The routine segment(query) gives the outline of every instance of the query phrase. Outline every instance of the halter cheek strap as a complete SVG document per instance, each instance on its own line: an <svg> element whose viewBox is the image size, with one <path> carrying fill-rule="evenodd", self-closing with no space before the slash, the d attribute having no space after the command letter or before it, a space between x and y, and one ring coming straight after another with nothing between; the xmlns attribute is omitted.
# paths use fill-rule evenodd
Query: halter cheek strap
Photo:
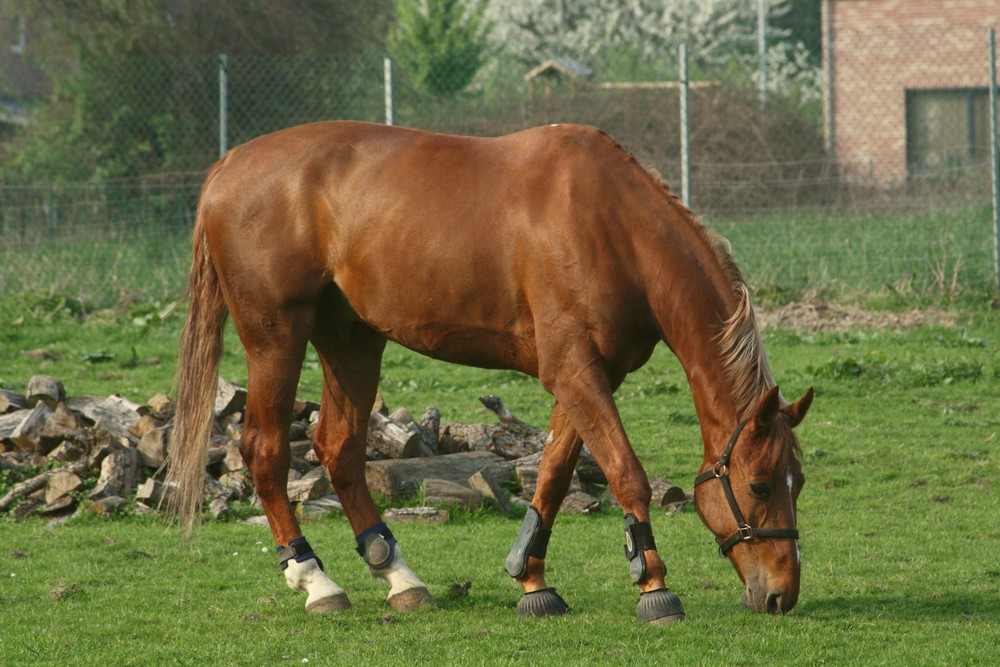
<svg viewBox="0 0 1000 667"><path fill-rule="evenodd" d="M783 538L798 539L799 533L795 528L756 528L749 525L746 521L736 501L729 477L729 462L735 444L749 420L742 420L736 427L719 461L709 470L697 476L695 482L695 486L712 479L718 479L721 483L729 505L737 524L737 530L728 538L720 543L720 555L725 556L738 543L742 541L749 541L755 538Z"/></svg>

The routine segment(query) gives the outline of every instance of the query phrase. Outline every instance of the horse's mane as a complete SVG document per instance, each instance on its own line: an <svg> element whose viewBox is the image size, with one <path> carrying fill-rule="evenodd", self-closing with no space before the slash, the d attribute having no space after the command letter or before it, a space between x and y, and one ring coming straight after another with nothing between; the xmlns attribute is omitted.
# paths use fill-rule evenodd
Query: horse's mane
<svg viewBox="0 0 1000 667"><path fill-rule="evenodd" d="M737 304L735 310L722 324L716 339L725 375L730 382L732 396L740 419L747 418L765 393L776 384L763 343L749 289L741 271L732 255L730 242L722 236L709 230L697 220L688 207L669 188L657 170L640 164L666 199L667 203L679 212L680 216L713 251L722 272L731 288ZM789 447L780 446L758 449L753 457L756 464L771 470L780 464L783 458L793 453ZM788 442L785 438L769 439L777 443ZM781 405L787 404L782 396Z"/></svg>

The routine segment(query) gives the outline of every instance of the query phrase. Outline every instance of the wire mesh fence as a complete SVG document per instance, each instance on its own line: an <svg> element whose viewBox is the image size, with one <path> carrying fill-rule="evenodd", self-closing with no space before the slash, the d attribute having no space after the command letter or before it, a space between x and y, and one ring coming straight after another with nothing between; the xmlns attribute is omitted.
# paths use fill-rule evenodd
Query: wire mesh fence
<svg viewBox="0 0 1000 667"><path fill-rule="evenodd" d="M763 105L754 72L720 73L697 69L688 90L690 117L681 118L677 54L666 54L659 68L591 72L560 60L536 65L498 57L488 61L459 93L444 96L431 93L411 73L379 52L344 55L246 56L186 58L106 59L80 67L75 104L46 106L6 153L36 166L36 173L63 174L58 184L0 186L0 289L94 290L86 285L122 265L122 254L97 251L52 276L48 284L25 267L53 248L122 243L147 244L145 260L179 261L175 277L150 289L161 296L180 289L184 275L183 240L190 228L203 173L223 149L277 129L316 120L341 119L386 122L449 133L495 135L553 122L587 123L602 128L660 173L677 192L686 175L695 214L733 239L737 256L756 285L776 291L813 289L860 293L888 288L946 291L990 289L994 279L988 89L986 31L978 26L950 25L923 32L899 28L840 28L824 45L824 95L812 97L775 79ZM681 129L690 136L690 174L681 174Z"/></svg>

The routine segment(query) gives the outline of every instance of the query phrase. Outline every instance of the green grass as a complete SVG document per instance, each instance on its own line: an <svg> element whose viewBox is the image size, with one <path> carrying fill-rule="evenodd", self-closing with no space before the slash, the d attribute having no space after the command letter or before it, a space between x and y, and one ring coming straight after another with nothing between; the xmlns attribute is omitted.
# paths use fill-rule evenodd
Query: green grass
<svg viewBox="0 0 1000 667"><path fill-rule="evenodd" d="M815 385L817 400L799 431L807 483L799 504L804 586L798 607L783 619L754 615L741 608L738 578L694 513L653 514L654 531L670 572L668 582L684 601L689 621L663 629L634 623L635 593L622 555L620 515L610 511L594 517L559 516L549 551L548 578L573 608L568 617L533 622L516 618L517 588L502 571L502 561L517 532L518 520L493 514L457 515L445 526L394 525L410 563L441 602L438 611L393 615L383 600L387 589L370 578L352 548L351 531L342 516L311 521L304 529L334 577L350 593L355 609L333 617L307 616L303 598L284 587L267 530L233 523L207 524L190 546L149 518L76 518L62 525L0 519L0 609L5 620L0 665L181 664L489 664L764 664L991 665L1000 661L1000 509L998 443L1000 432L1000 312L986 309L961 309L954 327L927 326L906 332L860 330L843 333L765 332L776 376L790 399ZM63 376L70 394L122 392L137 401L169 388L179 316L158 320L149 307L76 317L73 304L19 305L0 299L0 386L20 389L34 371ZM689 488L701 458L700 437L689 392L678 362L663 348L618 391L625 425L649 472ZM491 420L475 398L486 391L500 394L522 418L543 426L552 401L533 381L512 373L480 371L441 364L390 346L381 387L389 404L418 413L429 404L440 407L445 420ZM228 378L243 379L242 352L230 331L223 368ZM299 395L316 398L320 372L312 359L304 371ZM447 587L471 580L470 597L451 599ZM24 357L28 349L49 349L51 360ZM88 352L114 357L102 363L86 362Z"/></svg>

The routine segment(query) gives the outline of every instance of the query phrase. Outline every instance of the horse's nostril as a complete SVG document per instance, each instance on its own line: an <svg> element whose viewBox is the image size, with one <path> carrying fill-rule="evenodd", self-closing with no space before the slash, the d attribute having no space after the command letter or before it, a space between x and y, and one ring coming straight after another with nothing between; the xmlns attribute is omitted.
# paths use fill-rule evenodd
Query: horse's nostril
<svg viewBox="0 0 1000 667"><path fill-rule="evenodd" d="M768 595L766 602L766 607L769 614L779 614L784 613L785 610L782 604L783 600L782 599L783 594L780 592L773 592Z"/></svg>

